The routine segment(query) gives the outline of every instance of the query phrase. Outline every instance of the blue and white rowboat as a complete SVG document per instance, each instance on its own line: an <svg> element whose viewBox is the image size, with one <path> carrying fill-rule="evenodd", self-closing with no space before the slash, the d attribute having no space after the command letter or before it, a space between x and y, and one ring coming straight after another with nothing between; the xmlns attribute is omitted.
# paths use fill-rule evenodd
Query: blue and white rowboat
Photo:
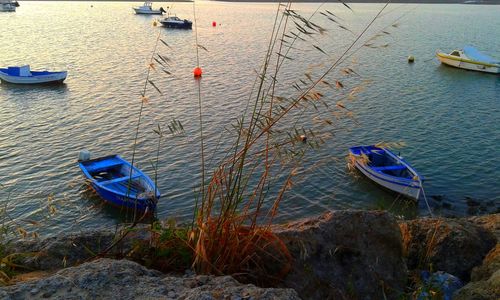
<svg viewBox="0 0 500 300"><path fill-rule="evenodd" d="M370 179L380 185L388 189L413 199L418 200L422 190L422 183L423 179L416 170L400 157L386 148L371 145L369 146L358 146L349 148L350 163L355 166L358 170Z"/></svg>
<svg viewBox="0 0 500 300"><path fill-rule="evenodd" d="M44 71L31 71L29 65L25 65L25 66L4 68L0 68L0 79L6 82L16 84L37 84L58 83L62 83L66 79L67 75L67 71L54 72Z"/></svg>
<svg viewBox="0 0 500 300"><path fill-rule="evenodd" d="M117 155L112 155L95 159L81 160L78 163L85 176L90 182L91 185L95 190L104 200L113 205L134 210L143 211L147 209L150 213L155 210L157 202L160 197L160 193L154 183L149 177L136 167L132 167L130 163Z"/></svg>

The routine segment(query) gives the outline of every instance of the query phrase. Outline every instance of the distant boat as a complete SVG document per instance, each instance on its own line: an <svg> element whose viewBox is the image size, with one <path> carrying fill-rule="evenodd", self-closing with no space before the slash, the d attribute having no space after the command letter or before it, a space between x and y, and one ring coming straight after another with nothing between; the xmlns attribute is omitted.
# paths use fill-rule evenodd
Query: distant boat
<svg viewBox="0 0 500 300"><path fill-rule="evenodd" d="M458 68L469 70L491 73L500 74L500 61L482 53L475 48L471 46L466 46L461 50L453 50L450 54L446 54L442 52L437 52L437 56L441 63Z"/></svg>
<svg viewBox="0 0 500 300"><path fill-rule="evenodd" d="M10 83L19 84L39 84L58 83L62 83L66 79L67 75L67 71L50 72L48 71L31 71L29 65L23 66L16 66L5 68L0 68L0 80Z"/></svg>
<svg viewBox="0 0 500 300"><path fill-rule="evenodd" d="M371 145L369 146L358 146L349 148L350 163L355 166L358 170L370 179L380 185L388 189L405 196L413 199L418 200L422 189L422 184L423 178L418 174L416 170L412 167L399 156L395 154L386 148Z"/></svg>
<svg viewBox="0 0 500 300"><path fill-rule="evenodd" d="M99 196L112 205L129 209L135 209L139 211L146 211L147 208L150 213L155 210L157 202L160 197L160 193L151 179L139 169L133 166L127 161L117 155L107 156L95 159L89 159L90 155L81 154L78 164L85 176Z"/></svg>
<svg viewBox="0 0 500 300"><path fill-rule="evenodd" d="M156 10L152 9L152 2L148 1L147 1L145 2L144 2L143 6L135 7L132 9L134 10L136 14L141 14L156 15L160 15L166 12L161 6L160 9Z"/></svg>
<svg viewBox="0 0 500 300"><path fill-rule="evenodd" d="M185 19L181 19L176 16L170 16L160 20L160 22L164 27L168 28L187 29L192 29L192 21Z"/></svg>
<svg viewBox="0 0 500 300"><path fill-rule="evenodd" d="M0 12L15 12L17 6L18 8L19 4L17 1L7 0L0 0Z"/></svg>

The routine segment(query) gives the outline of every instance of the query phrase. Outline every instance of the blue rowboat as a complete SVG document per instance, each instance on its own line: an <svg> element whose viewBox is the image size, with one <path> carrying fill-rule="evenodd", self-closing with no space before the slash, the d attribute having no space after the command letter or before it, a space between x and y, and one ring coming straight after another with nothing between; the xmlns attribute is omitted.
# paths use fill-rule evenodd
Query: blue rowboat
<svg viewBox="0 0 500 300"><path fill-rule="evenodd" d="M90 160L86 157L82 159L82 154L78 163L85 176L90 182L91 185L99 195L102 198L110 204L121 207L141 211L147 211L151 212L155 210L157 202L160 197L160 193L151 179L139 169L133 166L127 161L117 155L112 155Z"/></svg>
<svg viewBox="0 0 500 300"><path fill-rule="evenodd" d="M422 183L423 179L414 168L399 156L395 154L386 148L371 145L369 146L358 146L349 148L349 152L350 164L356 167L363 174L373 181L382 186L397 193L413 199L418 200L422 190Z"/></svg>
<svg viewBox="0 0 500 300"><path fill-rule="evenodd" d="M31 71L29 65L4 68L0 68L0 79L6 82L16 84L39 84L58 83L62 83L66 79L67 75L67 71L54 72L44 71Z"/></svg>

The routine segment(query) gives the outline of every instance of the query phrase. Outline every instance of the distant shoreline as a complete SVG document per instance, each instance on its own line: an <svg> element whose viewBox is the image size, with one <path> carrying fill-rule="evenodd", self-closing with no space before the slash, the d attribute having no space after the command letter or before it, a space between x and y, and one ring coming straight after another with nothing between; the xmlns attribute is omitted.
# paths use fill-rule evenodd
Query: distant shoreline
<svg viewBox="0 0 500 300"><path fill-rule="evenodd" d="M500 0L487 0L479 1L476 3L463 3L471 1L463 0L394 0L390 2L393 4L456 4L479 5L496 5L500 4ZM144 0L19 0L19 2L48 1L55 1L78 2L144 2ZM232 2L236 3L240 2L245 3L249 3L253 2L260 3L276 3L280 0L209 0L207 1L226 2ZM328 0L324 1L314 0L294 0L293 3L320 3L324 2L331 3L341 3L337 0ZM347 4L354 3L386 3L386 1L380 0L355 0L353 1L346 1ZM161 1L151 1L156 3L167 2L195 2L192 0L174 0L168 1L165 0Z"/></svg>
<svg viewBox="0 0 500 300"><path fill-rule="evenodd" d="M465 0L393 0L390 4L399 4L403 3L408 4L456 4L479 5L495 5L500 4L500 0L487 0L479 1L476 3L463 3L469 1ZM209 1L232 2L257 2L261 3L268 2L279 2L279 0L211 0ZM328 0L324 1L314 0L295 0L294 3L320 3L324 2L331 3L341 3L337 0ZM344 1L348 4L353 3L385 3L388 1L378 0L355 0L353 1Z"/></svg>

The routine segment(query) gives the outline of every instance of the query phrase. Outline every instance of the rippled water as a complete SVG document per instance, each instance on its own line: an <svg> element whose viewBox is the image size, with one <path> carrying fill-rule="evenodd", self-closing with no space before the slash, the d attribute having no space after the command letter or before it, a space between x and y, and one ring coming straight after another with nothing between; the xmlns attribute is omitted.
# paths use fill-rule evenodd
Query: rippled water
<svg viewBox="0 0 500 300"><path fill-rule="evenodd" d="M33 69L67 69L69 74L63 86L21 87L0 83L0 204L8 204L9 216L23 224L23 220L44 220L44 232L48 234L112 224L122 221L124 217L107 207L85 188L83 176L76 164L78 151L87 148L96 156L117 153L130 159L142 85L158 30L171 47L160 50L172 59L173 76L153 75L153 79L164 92L164 96L153 95L146 109L139 144L138 165L151 175L156 143L152 130L156 123L166 125L173 118L179 119L187 130L183 136L166 138L162 143L158 180L162 196L158 209L159 218L175 218L183 222L191 217L199 171L199 150L197 86L190 73L196 64L195 31L168 30L152 26L153 17L133 15L134 3L100 2L22 2L16 13L0 13L0 66L30 64ZM356 122L343 120L331 133L335 135L321 149L309 153L301 178L282 205L281 220L289 220L336 208L388 208L408 215L427 214L425 205L409 206L365 179L348 173L344 161L348 146L386 141L403 141L408 145L400 151L427 179L425 190L434 209L445 214L466 214L470 209L465 202L469 196L490 210L500 207L500 165L500 76L469 72L441 66L433 57L436 49L449 51L469 43L500 59L499 6L425 5L392 5L373 29L390 31L379 44L390 44L378 49L363 48L346 62L362 77L345 79L346 89L366 79L371 82L349 106L355 113ZM200 63L205 73L201 82L208 153L213 153L222 131L242 112L266 48L276 8L275 4L197 2L198 40L209 52L200 50ZM375 15L382 4L353 4L354 14L336 3L323 6L341 16L354 32L359 32ZM297 55L285 70L285 82L304 72L308 65L324 60L325 55L313 49ZM320 23L331 28L321 46L335 57L354 37L319 19ZM192 3L175 3L172 8L180 17L193 19ZM307 17L317 8L317 4L298 4L294 8ZM409 54L416 56L416 64L405 63ZM58 211L49 217L48 204L54 205ZM223 142L230 142L230 136L223 135ZM397 27L388 26L400 18ZM280 86L286 92L291 87ZM219 26L211 27L212 20Z"/></svg>

